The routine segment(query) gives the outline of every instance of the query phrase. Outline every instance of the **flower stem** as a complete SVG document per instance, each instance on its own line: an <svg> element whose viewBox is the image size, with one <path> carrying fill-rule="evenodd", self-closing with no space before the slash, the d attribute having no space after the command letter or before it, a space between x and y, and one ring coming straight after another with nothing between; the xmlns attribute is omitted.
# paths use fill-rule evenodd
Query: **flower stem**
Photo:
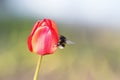
<svg viewBox="0 0 120 80"><path fill-rule="evenodd" d="M44 56L39 56L36 68L33 80L37 80L40 68L42 60L42 57Z"/></svg>

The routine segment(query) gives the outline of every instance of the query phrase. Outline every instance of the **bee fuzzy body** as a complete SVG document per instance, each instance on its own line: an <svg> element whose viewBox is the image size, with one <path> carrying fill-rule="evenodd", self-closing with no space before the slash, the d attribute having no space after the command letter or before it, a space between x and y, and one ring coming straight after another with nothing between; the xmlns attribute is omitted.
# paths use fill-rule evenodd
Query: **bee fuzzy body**
<svg viewBox="0 0 120 80"><path fill-rule="evenodd" d="M71 41L66 38L65 36L61 35L60 35L59 39L58 46L60 49L64 49L65 45L68 44L73 44L75 43Z"/></svg>
<svg viewBox="0 0 120 80"><path fill-rule="evenodd" d="M62 49L65 47L67 39L65 39L67 38L62 35L60 35L59 42L58 41L58 46L61 50Z"/></svg>

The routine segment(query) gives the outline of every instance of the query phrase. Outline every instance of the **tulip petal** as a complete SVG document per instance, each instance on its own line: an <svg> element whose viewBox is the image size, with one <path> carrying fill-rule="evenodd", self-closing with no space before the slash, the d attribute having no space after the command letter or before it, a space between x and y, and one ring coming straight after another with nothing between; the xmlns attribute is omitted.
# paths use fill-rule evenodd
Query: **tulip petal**
<svg viewBox="0 0 120 80"><path fill-rule="evenodd" d="M36 54L38 50L38 47L41 51L42 50L44 49L40 49L44 47L45 46L41 44L43 43L42 40L43 42L41 35L41 34L44 29L45 28L38 27L40 28L36 28L38 29L34 32L34 34L32 38L32 42L33 50ZM39 46L40 44L40 48Z"/></svg>
<svg viewBox="0 0 120 80"><path fill-rule="evenodd" d="M45 43L45 49L47 52L45 53L49 54L53 53L57 48L58 39L55 34L57 33L53 33L55 32L50 30L49 31L46 36Z"/></svg>
<svg viewBox="0 0 120 80"><path fill-rule="evenodd" d="M54 21L52 21L49 19L44 19L45 23L46 21L46 26L51 26L49 28L52 30L54 30L58 36L58 31Z"/></svg>
<svg viewBox="0 0 120 80"><path fill-rule="evenodd" d="M58 30L56 26L54 21L49 20L51 23L51 29L55 31L57 36L58 36Z"/></svg>
<svg viewBox="0 0 120 80"><path fill-rule="evenodd" d="M37 28L40 27L43 22L43 20L38 20L35 24L32 30L31 35L33 35Z"/></svg>
<svg viewBox="0 0 120 80"><path fill-rule="evenodd" d="M32 41L32 37L31 34L28 38L28 47L31 52L33 51L31 41Z"/></svg>
<svg viewBox="0 0 120 80"><path fill-rule="evenodd" d="M52 53L58 48L56 48L57 46L57 42L56 38L57 40L56 36L52 36L54 35L52 30L52 33L49 28L50 27L45 26L43 27L39 27L35 32L32 38L32 45L34 48L33 47L33 52L43 55L47 54Z"/></svg>

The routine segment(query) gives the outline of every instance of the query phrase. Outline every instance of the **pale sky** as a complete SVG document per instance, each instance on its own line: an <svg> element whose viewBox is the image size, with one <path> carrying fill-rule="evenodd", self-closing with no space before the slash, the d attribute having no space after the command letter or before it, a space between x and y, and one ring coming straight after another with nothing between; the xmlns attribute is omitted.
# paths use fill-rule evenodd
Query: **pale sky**
<svg viewBox="0 0 120 80"><path fill-rule="evenodd" d="M73 22L77 21L78 22L82 22L96 24L111 24L120 25L120 0L8 0L6 4L8 8L9 8L12 13L17 14L23 14L27 16L28 15L35 17L41 17L41 16L49 18L53 18L55 19L68 21Z"/></svg>

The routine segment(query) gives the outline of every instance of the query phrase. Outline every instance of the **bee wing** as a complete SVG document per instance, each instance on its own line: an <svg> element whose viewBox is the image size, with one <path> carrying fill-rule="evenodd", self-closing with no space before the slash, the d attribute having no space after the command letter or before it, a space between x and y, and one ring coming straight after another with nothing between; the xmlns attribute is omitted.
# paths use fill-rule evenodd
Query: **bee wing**
<svg viewBox="0 0 120 80"><path fill-rule="evenodd" d="M69 40L66 40L66 44L75 44L75 43Z"/></svg>

